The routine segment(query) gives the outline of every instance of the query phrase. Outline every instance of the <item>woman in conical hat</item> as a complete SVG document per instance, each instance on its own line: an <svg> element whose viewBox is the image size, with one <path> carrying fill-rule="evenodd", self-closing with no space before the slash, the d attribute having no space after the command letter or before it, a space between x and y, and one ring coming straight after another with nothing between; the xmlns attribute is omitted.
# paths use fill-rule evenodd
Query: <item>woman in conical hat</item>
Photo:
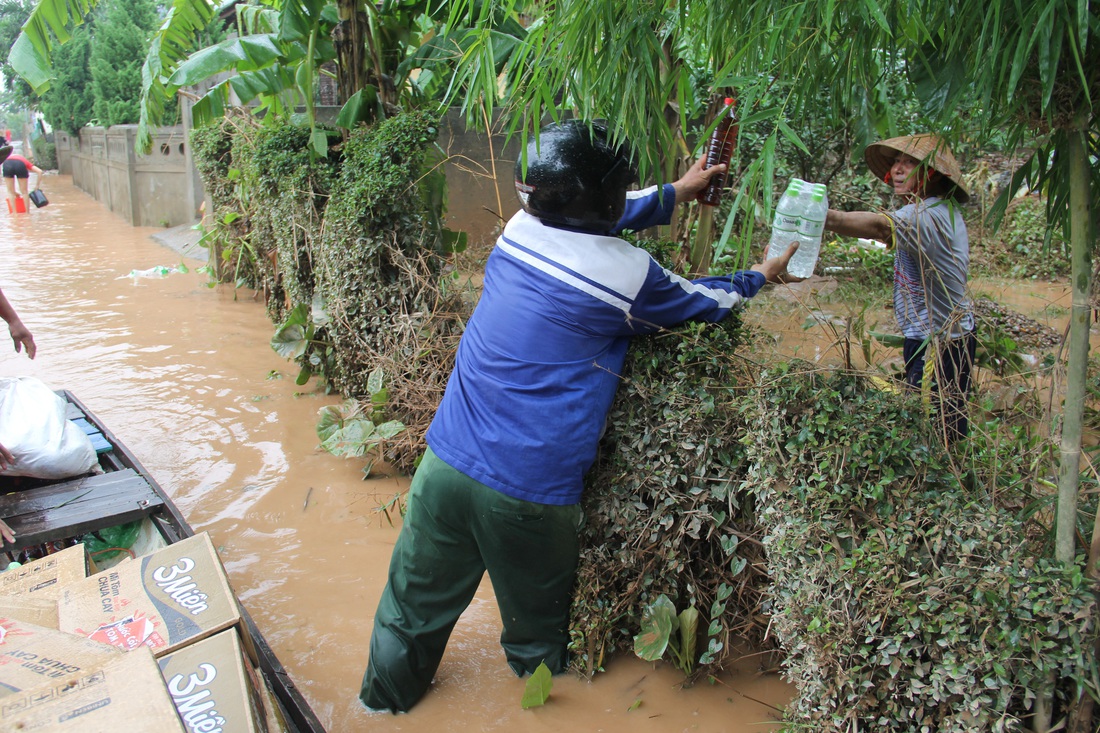
<svg viewBox="0 0 1100 733"><path fill-rule="evenodd" d="M968 434L966 407L976 346L974 319L966 292L969 258L968 233L959 207L970 199L962 180L959 164L945 141L930 132L878 141L865 149L865 159L871 171L891 188L904 204L894 212L828 211L825 228L844 236L871 238L895 247L894 310L898 326L904 336L905 379L913 389L930 389L940 396L939 424L948 444Z"/></svg>

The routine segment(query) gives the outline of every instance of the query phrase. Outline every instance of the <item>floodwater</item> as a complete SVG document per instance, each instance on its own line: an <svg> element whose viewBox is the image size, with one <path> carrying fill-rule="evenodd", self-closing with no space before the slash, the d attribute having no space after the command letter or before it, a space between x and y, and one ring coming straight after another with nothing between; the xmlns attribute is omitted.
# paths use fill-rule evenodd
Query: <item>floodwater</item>
<svg viewBox="0 0 1100 733"><path fill-rule="evenodd" d="M777 710L790 699L791 689L776 674L761 674L759 659L749 657L715 683L681 690L680 676L664 664L652 665L632 657L617 658L592 683L567 675L555 679L550 701L542 709L521 710L522 683L508 670L497 643L501 623L487 582L458 624L432 691L409 715L367 714L356 700L375 609L398 528L388 523L378 509L407 486L407 479L394 476L362 481L360 462L337 458L318 450L314 427L319 408L339 401L294 384L296 369L268 347L273 328L252 293L223 286L211 289L190 260L191 271L156 279L127 277L128 272L180 264L180 256L149 238L157 230L134 228L72 185L69 177L45 177L50 206L16 217L0 215L0 286L35 337L39 355L32 363L0 339L0 376L35 376L54 388L70 388L130 448L168 492L196 530L210 532L240 598L328 731L554 731L758 733L776 729Z"/></svg>
<svg viewBox="0 0 1100 733"><path fill-rule="evenodd" d="M802 282L771 287L761 292L746 312L745 321L768 335L763 341L764 349L753 357L761 360L796 357L826 366L842 365L847 357L854 368L887 369L902 364L900 348L883 346L872 338L871 362L866 360L861 350L860 335L869 331L896 333L890 291L883 290L881 303L847 302L834 296L838 281L828 277L816 276ZM971 298L988 298L1064 335L1069 323L1072 294L1068 283L971 276L968 283ZM1091 332L1092 349L1100 347L1100 331L1094 323Z"/></svg>

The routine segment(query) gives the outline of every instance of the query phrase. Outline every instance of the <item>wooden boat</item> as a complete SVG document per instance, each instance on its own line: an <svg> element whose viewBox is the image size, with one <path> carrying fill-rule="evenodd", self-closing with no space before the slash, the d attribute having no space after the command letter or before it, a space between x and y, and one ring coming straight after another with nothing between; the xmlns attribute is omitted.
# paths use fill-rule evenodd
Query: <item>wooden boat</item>
<svg viewBox="0 0 1100 733"><path fill-rule="evenodd" d="M0 480L0 515L16 533L16 543L3 546L2 561L33 559L76 543L88 535L138 521L142 523L144 541L153 545L144 551L151 551L194 535L193 530L162 488L127 448L68 390L59 392L67 403L68 418L82 428L92 440L102 472L62 481L21 479L16 486L6 485L10 478ZM261 634L243 606L241 612L257 657L256 662L274 692L289 733L324 733L324 729L306 701Z"/></svg>

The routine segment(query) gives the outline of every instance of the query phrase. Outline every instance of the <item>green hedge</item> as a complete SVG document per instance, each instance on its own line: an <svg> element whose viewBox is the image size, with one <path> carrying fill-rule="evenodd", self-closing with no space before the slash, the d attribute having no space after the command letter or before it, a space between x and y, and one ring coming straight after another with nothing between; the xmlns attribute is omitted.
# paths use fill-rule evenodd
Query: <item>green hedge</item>
<svg viewBox="0 0 1100 733"><path fill-rule="evenodd" d="M1088 683L1096 632L1093 590L1076 567L1065 568L1042 558L1034 527L999 507L997 497L958 473L932 433L919 398L879 390L857 375L819 372L798 364L767 373L755 398L761 409L747 444L752 469L747 485L757 497L772 582L772 626L786 654L784 669L799 691L787 714L790 730L1016 731L1050 674L1061 679L1057 701L1063 713L1071 702L1074 681Z"/></svg>

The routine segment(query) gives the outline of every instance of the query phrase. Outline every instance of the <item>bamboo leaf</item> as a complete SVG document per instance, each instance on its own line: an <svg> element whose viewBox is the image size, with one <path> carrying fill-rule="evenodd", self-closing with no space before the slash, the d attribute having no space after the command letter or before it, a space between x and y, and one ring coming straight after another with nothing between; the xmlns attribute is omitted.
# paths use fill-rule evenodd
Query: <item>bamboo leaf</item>
<svg viewBox="0 0 1100 733"><path fill-rule="evenodd" d="M782 132L785 138L804 152L810 154L809 150L795 131L789 125L783 118L777 118L778 129Z"/></svg>
<svg viewBox="0 0 1100 733"><path fill-rule="evenodd" d="M890 23L880 7L874 0L864 0L864 4L873 19L885 33L890 33Z"/></svg>

